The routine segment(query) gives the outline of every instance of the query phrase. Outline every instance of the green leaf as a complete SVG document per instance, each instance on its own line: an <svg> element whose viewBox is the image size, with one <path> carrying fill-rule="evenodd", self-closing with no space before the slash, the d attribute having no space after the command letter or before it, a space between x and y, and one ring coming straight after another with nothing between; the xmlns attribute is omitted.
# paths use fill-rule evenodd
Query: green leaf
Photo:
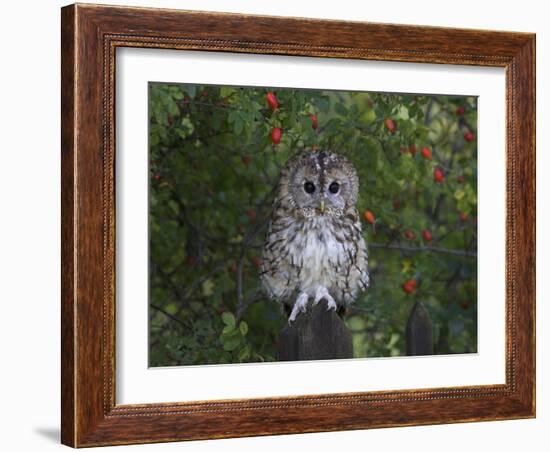
<svg viewBox="0 0 550 452"><path fill-rule="evenodd" d="M180 88L178 87L171 87L170 93L175 100L181 100L185 97L184 96Z"/></svg>
<svg viewBox="0 0 550 452"><path fill-rule="evenodd" d="M241 362L246 360L249 359L251 350L250 351L250 347L247 346L240 350L238 357L239 361L241 361Z"/></svg>
<svg viewBox="0 0 550 452"><path fill-rule="evenodd" d="M228 123L234 123L238 117L238 112L234 110L227 115L227 119Z"/></svg>
<svg viewBox="0 0 550 452"><path fill-rule="evenodd" d="M224 342L223 345L224 350L228 351L232 351L236 349L239 346L240 342L240 338L235 338L237 339L230 339Z"/></svg>
<svg viewBox="0 0 550 452"><path fill-rule="evenodd" d="M220 97L226 97L235 93L236 92L235 88L229 87L225 87L225 86L220 88Z"/></svg>
<svg viewBox="0 0 550 452"><path fill-rule="evenodd" d="M324 97L317 98L315 102L315 104L320 111L324 113L328 113L330 109L330 102L328 98L323 96Z"/></svg>
<svg viewBox="0 0 550 452"><path fill-rule="evenodd" d="M232 332L234 331L235 327L232 325L227 325L223 328L222 333L222 335L227 335Z"/></svg>
<svg viewBox="0 0 550 452"><path fill-rule="evenodd" d="M167 305L165 309L168 313L173 315L177 313L178 309L177 305L175 303Z"/></svg>
<svg viewBox="0 0 550 452"><path fill-rule="evenodd" d="M210 279L208 279L203 282L202 287L202 292L203 296L207 297L212 296L215 283Z"/></svg>
<svg viewBox="0 0 550 452"><path fill-rule="evenodd" d="M172 200L170 200L169 199L168 204L170 208L173 212L174 214L178 215L179 213L179 207L176 201Z"/></svg>
<svg viewBox="0 0 550 452"><path fill-rule="evenodd" d="M191 99L194 99L196 94L196 86L194 85L187 85L186 87L185 85L185 90L188 95Z"/></svg>
<svg viewBox="0 0 550 452"><path fill-rule="evenodd" d="M224 324L230 326L235 327L236 321L234 315L230 312L224 312L222 315L222 320Z"/></svg>
<svg viewBox="0 0 550 452"><path fill-rule="evenodd" d="M239 327L240 331L243 336L247 336L246 335L248 331L248 326L246 322L242 321L241 321L239 325Z"/></svg>
<svg viewBox="0 0 550 452"><path fill-rule="evenodd" d="M396 116L401 119L406 120L410 119L409 118L409 113L408 108L404 105L400 105Z"/></svg>
<svg viewBox="0 0 550 452"><path fill-rule="evenodd" d="M454 194L454 196L457 201L461 200L464 196L465 194L464 190L460 189L457 189Z"/></svg>
<svg viewBox="0 0 550 452"><path fill-rule="evenodd" d="M239 115L238 114L235 118L234 127L234 132L236 136L241 135L242 132L244 127L244 121L243 121L241 116Z"/></svg>
<svg viewBox="0 0 550 452"><path fill-rule="evenodd" d="M337 103L336 105L335 103L335 112L342 116L347 116L348 112L347 108L341 103Z"/></svg>

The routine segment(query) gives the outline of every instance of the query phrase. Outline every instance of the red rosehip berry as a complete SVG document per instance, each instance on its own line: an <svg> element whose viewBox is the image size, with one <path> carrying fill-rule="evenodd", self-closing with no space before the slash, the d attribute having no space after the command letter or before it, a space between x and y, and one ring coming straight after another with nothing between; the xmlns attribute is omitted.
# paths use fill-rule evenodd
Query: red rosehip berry
<svg viewBox="0 0 550 452"><path fill-rule="evenodd" d="M423 147L421 150L421 153L424 158L428 160L432 160L432 154L431 150L427 147Z"/></svg>
<svg viewBox="0 0 550 452"><path fill-rule="evenodd" d="M464 133L464 138L466 142L470 142L474 141L475 137L475 136L472 132L468 131Z"/></svg>
<svg viewBox="0 0 550 452"><path fill-rule="evenodd" d="M465 112L465 108L464 106L460 106L456 108L455 113L458 116L463 116Z"/></svg>
<svg viewBox="0 0 550 452"><path fill-rule="evenodd" d="M396 127L395 122L391 118L387 118L384 120L384 124L389 133L394 133L396 129Z"/></svg>
<svg viewBox="0 0 550 452"><path fill-rule="evenodd" d="M272 92L268 92L266 95L266 100L269 106L273 111L277 109L278 107L278 101L274 93Z"/></svg>
<svg viewBox="0 0 550 452"><path fill-rule="evenodd" d="M409 229L407 229L404 233L405 238L409 240L413 240L417 237L416 236L415 232Z"/></svg>
<svg viewBox="0 0 550 452"><path fill-rule="evenodd" d="M435 168L433 174L434 180L436 183L440 183L444 182L445 178L445 177L441 169L439 168Z"/></svg>
<svg viewBox="0 0 550 452"><path fill-rule="evenodd" d="M318 120L316 115L312 114L310 114L309 117L312 123L311 127L313 128L311 129L317 129L318 127Z"/></svg>
<svg viewBox="0 0 550 452"><path fill-rule="evenodd" d="M410 154L414 157L416 155L417 151L417 146L414 144L413 144L409 146L409 150Z"/></svg>
<svg viewBox="0 0 550 452"><path fill-rule="evenodd" d="M161 174L157 172L157 173L154 174L153 177L154 180L159 181L161 178Z"/></svg>
<svg viewBox="0 0 550 452"><path fill-rule="evenodd" d="M247 211L247 215L250 222L254 222L256 220L257 216L256 210L250 209Z"/></svg>
<svg viewBox="0 0 550 452"><path fill-rule="evenodd" d="M431 241L433 237L431 231L430 231L426 229L422 231L422 235L423 239L427 242L429 242Z"/></svg>
<svg viewBox="0 0 550 452"><path fill-rule="evenodd" d="M460 221L464 222L468 221L469 216L468 215L466 212L461 212L459 215L459 217Z"/></svg>
<svg viewBox="0 0 550 452"><path fill-rule="evenodd" d="M376 220L374 215L370 210L366 210L364 213L364 218L368 223L373 224L374 224Z"/></svg>
<svg viewBox="0 0 550 452"><path fill-rule="evenodd" d="M406 281L402 286L403 291L407 294L411 294L415 291L416 287L416 280L412 279L410 279Z"/></svg>
<svg viewBox="0 0 550 452"><path fill-rule="evenodd" d="M272 130L271 137L272 143L275 145L279 144L281 140L282 134L282 132L280 128L273 128Z"/></svg>

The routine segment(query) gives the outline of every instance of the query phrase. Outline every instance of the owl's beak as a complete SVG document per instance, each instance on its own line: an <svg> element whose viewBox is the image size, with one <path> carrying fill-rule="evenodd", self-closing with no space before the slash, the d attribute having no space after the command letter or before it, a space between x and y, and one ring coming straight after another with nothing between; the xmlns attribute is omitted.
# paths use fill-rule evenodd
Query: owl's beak
<svg viewBox="0 0 550 452"><path fill-rule="evenodd" d="M325 210L325 204L324 200L321 200L320 203L320 207L319 205L320 211L323 214Z"/></svg>

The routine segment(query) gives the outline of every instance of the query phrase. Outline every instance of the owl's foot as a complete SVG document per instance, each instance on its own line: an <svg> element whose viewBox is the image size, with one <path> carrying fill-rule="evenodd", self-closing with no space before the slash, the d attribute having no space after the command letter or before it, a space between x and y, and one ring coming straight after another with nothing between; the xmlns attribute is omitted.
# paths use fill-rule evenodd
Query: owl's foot
<svg viewBox="0 0 550 452"><path fill-rule="evenodd" d="M307 293L303 292L301 292L297 298L295 302L292 310L288 320L289 325L296 319L297 315L301 312L306 312L307 308L308 301L308 297Z"/></svg>
<svg viewBox="0 0 550 452"><path fill-rule="evenodd" d="M318 288L317 286L315 297L313 303L314 306L318 304L323 298L327 301L327 311L331 309L335 311L337 310L337 305L334 299L329 293L325 286L319 286Z"/></svg>

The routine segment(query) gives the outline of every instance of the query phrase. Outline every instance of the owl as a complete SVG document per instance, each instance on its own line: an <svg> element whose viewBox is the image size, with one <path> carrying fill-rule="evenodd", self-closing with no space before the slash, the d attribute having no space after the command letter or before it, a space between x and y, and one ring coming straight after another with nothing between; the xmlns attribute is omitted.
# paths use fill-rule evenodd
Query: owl
<svg viewBox="0 0 550 452"><path fill-rule="evenodd" d="M359 184L356 171L353 166L344 156L326 151L304 151L289 160L283 169L277 189L264 246L260 273L263 287L268 297L281 303L289 316L289 323L293 322L300 312L306 312L310 299L314 305L325 299L328 308L342 312L369 286L368 261L367 250L356 206Z"/></svg>

